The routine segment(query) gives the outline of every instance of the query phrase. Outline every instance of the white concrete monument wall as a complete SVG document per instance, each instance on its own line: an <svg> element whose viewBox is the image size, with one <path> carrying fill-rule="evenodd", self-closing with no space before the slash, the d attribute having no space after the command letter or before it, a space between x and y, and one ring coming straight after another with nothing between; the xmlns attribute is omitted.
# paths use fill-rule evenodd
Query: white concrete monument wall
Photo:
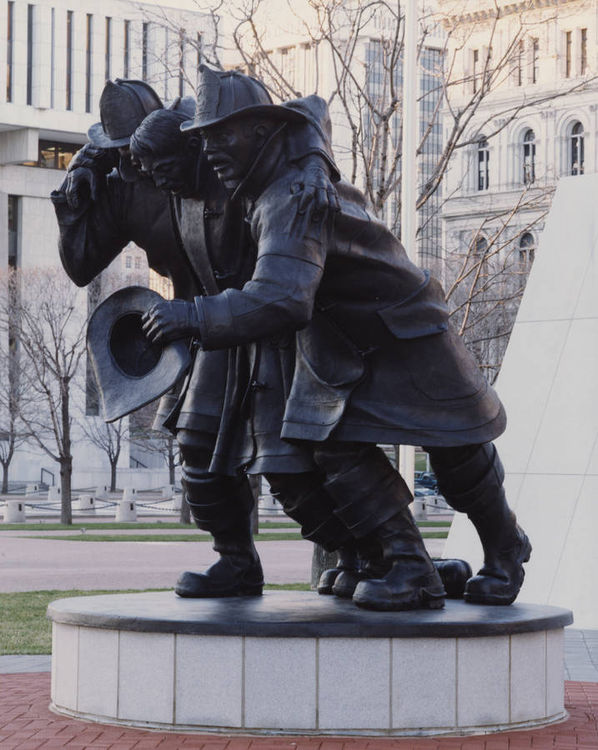
<svg viewBox="0 0 598 750"><path fill-rule="evenodd" d="M496 444L505 466L507 496L534 548L519 599L524 602L554 604L572 609L577 628L598 628L598 264L596 247L598 240L598 174L560 179L496 387L508 413L508 427ZM444 557L461 556L479 568L482 562L481 547L468 517L457 514L447 541Z"/></svg>

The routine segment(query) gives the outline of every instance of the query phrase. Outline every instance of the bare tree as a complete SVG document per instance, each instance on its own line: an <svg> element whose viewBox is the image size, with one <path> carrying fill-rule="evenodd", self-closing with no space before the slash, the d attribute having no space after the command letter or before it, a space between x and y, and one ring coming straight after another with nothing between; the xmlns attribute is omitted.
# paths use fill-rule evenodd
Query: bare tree
<svg viewBox="0 0 598 750"><path fill-rule="evenodd" d="M4 494L8 492L9 469L13 458L17 449L27 441L28 435L25 424L21 418L21 413L25 412L30 405L29 395L25 385L25 380L21 371L22 362L12 339L7 331L0 330L0 463L2 467L2 480L0 492Z"/></svg>
<svg viewBox="0 0 598 750"><path fill-rule="evenodd" d="M61 523L72 524L71 494L72 462L72 428L76 409L75 382L81 371L81 362L85 354L86 315L81 313L81 304L77 291L61 269L44 269L11 271L5 282L9 293L3 294L0 304L0 329L4 332L11 331L21 365L19 373L34 408L20 409L19 414L30 440L60 466Z"/></svg>
<svg viewBox="0 0 598 750"><path fill-rule="evenodd" d="M123 444L128 438L128 421L125 419L120 419L113 423L106 423L99 419L89 419L82 421L82 429L88 440L95 446L106 454L110 465L110 491L115 492L116 488L117 466Z"/></svg>
<svg viewBox="0 0 598 750"><path fill-rule="evenodd" d="M498 375L530 269L534 259L535 247L525 241L542 228L550 205L553 189L549 188L542 190L526 188L519 195L515 203L503 210L493 209L480 221L476 229L470 233L468 242L456 241L455 246L446 248L446 297L451 310L451 317L458 331L476 357L489 382L493 383Z"/></svg>

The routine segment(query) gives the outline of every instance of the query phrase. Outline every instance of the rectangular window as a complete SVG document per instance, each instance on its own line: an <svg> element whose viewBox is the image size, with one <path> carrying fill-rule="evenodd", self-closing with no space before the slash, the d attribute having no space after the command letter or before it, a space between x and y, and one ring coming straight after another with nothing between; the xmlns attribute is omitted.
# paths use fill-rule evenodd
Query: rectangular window
<svg viewBox="0 0 598 750"><path fill-rule="evenodd" d="M53 109L55 105L55 10L53 7L51 10L51 56L50 63L51 67L50 76L50 107Z"/></svg>
<svg viewBox="0 0 598 750"><path fill-rule="evenodd" d="M523 86L523 72L524 50L524 43L522 39L518 44L517 61L517 86Z"/></svg>
<svg viewBox="0 0 598 750"><path fill-rule="evenodd" d="M66 170L75 153L81 148L81 144L77 144L65 142L59 142L44 140L40 139L38 149L38 161L36 166L46 168Z"/></svg>
<svg viewBox="0 0 598 750"><path fill-rule="evenodd" d="M89 113L91 110L92 84L92 70L93 20L92 14L86 14L86 75L85 98L85 111Z"/></svg>
<svg viewBox="0 0 598 750"><path fill-rule="evenodd" d="M473 93L476 93L477 89L477 79L479 71L479 50L475 49L477 50L473 50Z"/></svg>
<svg viewBox="0 0 598 750"><path fill-rule="evenodd" d="M184 94L184 83L185 61L185 30L181 29L179 32L179 43L178 47L179 61L178 90L178 96L182 98Z"/></svg>
<svg viewBox="0 0 598 750"><path fill-rule="evenodd" d="M532 76L531 74L532 83L537 83L539 78L539 40L535 37L532 41L532 51L531 69Z"/></svg>
<svg viewBox="0 0 598 750"><path fill-rule="evenodd" d="M123 53L123 75L125 79L129 78L130 58L130 21L125 19L124 24L124 30Z"/></svg>
<svg viewBox="0 0 598 750"><path fill-rule="evenodd" d="M112 25L112 17L106 17L105 22L105 72L104 77L106 81L111 79L111 59Z"/></svg>
<svg viewBox="0 0 598 750"><path fill-rule="evenodd" d="M66 110L72 110L73 66L73 10L67 10L66 27Z"/></svg>
<svg viewBox="0 0 598 750"><path fill-rule="evenodd" d="M572 32L568 30L565 34L565 77L570 78L572 71Z"/></svg>
<svg viewBox="0 0 598 750"><path fill-rule="evenodd" d="M585 75L587 71L587 28L582 28L580 35L580 74Z"/></svg>
<svg viewBox="0 0 598 750"><path fill-rule="evenodd" d="M33 100L33 51L34 13L34 5L28 3L27 10L27 71L26 94L26 101L27 105L31 105Z"/></svg>
<svg viewBox="0 0 598 750"><path fill-rule="evenodd" d="M15 270L18 266L18 246L19 224L19 197L14 195L8 195L8 267Z"/></svg>
<svg viewBox="0 0 598 750"><path fill-rule="evenodd" d="M127 255L125 258L125 267L129 269L132 267L132 259L130 255Z"/></svg>
<svg viewBox="0 0 598 750"><path fill-rule="evenodd" d="M148 48L149 26L149 22L144 22L142 26L142 80L147 80L148 74Z"/></svg>
<svg viewBox="0 0 598 750"><path fill-rule="evenodd" d="M197 69L199 70L200 65L201 65L203 60L202 47L202 36L198 31L196 39L196 47L197 55L196 59Z"/></svg>
<svg viewBox="0 0 598 750"><path fill-rule="evenodd" d="M14 27L14 0L9 0L7 7L7 56L6 61L7 65L6 74L6 102L12 102L13 87L13 49Z"/></svg>
<svg viewBox="0 0 598 750"><path fill-rule="evenodd" d="M481 191L489 189L489 149L487 141L482 141L478 147L478 190Z"/></svg>

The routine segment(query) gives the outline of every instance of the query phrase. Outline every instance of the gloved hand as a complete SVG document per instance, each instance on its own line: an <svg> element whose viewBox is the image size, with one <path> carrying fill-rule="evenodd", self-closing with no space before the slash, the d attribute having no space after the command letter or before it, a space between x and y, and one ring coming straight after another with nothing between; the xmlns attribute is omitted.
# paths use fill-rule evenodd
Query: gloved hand
<svg viewBox="0 0 598 750"><path fill-rule="evenodd" d="M88 197L93 201L97 200L98 181L112 170L118 163L118 152L113 149L101 149L87 144L75 154L68 167L64 190L69 208L75 211L84 199Z"/></svg>
<svg viewBox="0 0 598 750"><path fill-rule="evenodd" d="M144 314L142 321L144 333L152 343L157 343L161 344L178 339L191 337L198 338L200 333L198 312L195 304L187 301L175 299L168 301L163 301L154 305Z"/></svg>
<svg viewBox="0 0 598 750"><path fill-rule="evenodd" d="M303 166L303 174L301 182L297 184L296 192L301 190L302 194L299 202L298 213L303 214L309 213L312 221L320 221L328 211L337 212L340 208L336 189L330 179L328 168L322 158L316 155L310 155L302 160Z"/></svg>

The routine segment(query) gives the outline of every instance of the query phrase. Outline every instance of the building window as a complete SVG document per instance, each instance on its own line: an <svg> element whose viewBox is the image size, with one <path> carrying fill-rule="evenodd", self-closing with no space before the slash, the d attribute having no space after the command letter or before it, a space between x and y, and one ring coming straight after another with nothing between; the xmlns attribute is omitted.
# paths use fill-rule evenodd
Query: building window
<svg viewBox="0 0 598 750"><path fill-rule="evenodd" d="M53 110L55 106L55 10L53 7L51 10L51 56L50 63L51 67L50 78L50 106Z"/></svg>
<svg viewBox="0 0 598 750"><path fill-rule="evenodd" d="M125 260L125 267L128 269L132 268L132 259L130 255L126 255Z"/></svg>
<svg viewBox="0 0 598 750"><path fill-rule="evenodd" d="M539 79L539 40L535 37L532 41L531 51L532 55L531 64L531 82L535 84Z"/></svg>
<svg viewBox="0 0 598 750"><path fill-rule="evenodd" d="M18 196L12 195L8 195L8 265L10 269L16 269L18 266L18 249L19 227L19 208L20 200Z"/></svg>
<svg viewBox="0 0 598 750"><path fill-rule="evenodd" d="M203 43L201 32L197 32L196 41L196 50L197 54L196 59L196 66L198 71L203 61L202 45Z"/></svg>
<svg viewBox="0 0 598 750"><path fill-rule="evenodd" d="M530 185L534 183L535 179L535 156L536 152L535 139L535 132L529 128L525 133L523 140L523 181L525 185Z"/></svg>
<svg viewBox="0 0 598 750"><path fill-rule="evenodd" d="M524 43L521 39L518 44L517 59L517 85L522 87L523 83L523 75L524 53Z"/></svg>
<svg viewBox="0 0 598 750"><path fill-rule="evenodd" d="M93 31L93 18L92 14L86 14L86 75L85 98L85 110L87 113L91 112L92 84L92 75Z"/></svg>
<svg viewBox="0 0 598 750"><path fill-rule="evenodd" d="M473 80L472 85L473 93L476 93L477 89L477 79L479 72L479 50L473 50L472 60Z"/></svg>
<svg viewBox="0 0 598 750"><path fill-rule="evenodd" d="M149 22L144 22L142 26L142 78L145 82L148 76L148 48L149 26Z"/></svg>
<svg viewBox="0 0 598 750"><path fill-rule="evenodd" d="M565 34L565 77L570 78L572 70L572 32L568 30Z"/></svg>
<svg viewBox="0 0 598 750"><path fill-rule="evenodd" d="M112 17L106 17L105 22L105 72L104 77L106 81L111 79L111 64L112 30Z"/></svg>
<svg viewBox="0 0 598 750"><path fill-rule="evenodd" d="M587 28L582 28L580 31L580 74L585 75L587 71Z"/></svg>
<svg viewBox="0 0 598 750"><path fill-rule="evenodd" d="M125 19L124 24L123 52L123 74L125 79L129 78L130 58L130 21Z"/></svg>
<svg viewBox="0 0 598 750"><path fill-rule="evenodd" d="M182 98L184 94L184 84L185 62L185 30L180 28L179 35L178 49L179 59L178 90L178 96Z"/></svg>
<svg viewBox="0 0 598 750"><path fill-rule="evenodd" d="M33 100L33 49L34 41L33 37L34 29L34 5L28 3L27 8L27 69L26 92L26 101L27 105L31 105Z"/></svg>
<svg viewBox="0 0 598 750"><path fill-rule="evenodd" d="M66 170L71 160L77 151L81 148L81 144L56 142L45 140L39 140L38 159L37 164L31 164L31 166L36 166L46 168Z"/></svg>
<svg viewBox="0 0 598 750"><path fill-rule="evenodd" d="M66 29L66 110L72 110L72 91L73 69L73 10L67 10Z"/></svg>
<svg viewBox="0 0 598 750"><path fill-rule="evenodd" d="M140 270L141 268L141 261L140 257L135 257L134 264L134 266L136 270Z"/></svg>
<svg viewBox="0 0 598 750"><path fill-rule="evenodd" d="M489 145L487 140L484 138L478 142L477 156L478 166L478 185L477 189L480 191L487 190L489 186Z"/></svg>
<svg viewBox="0 0 598 750"><path fill-rule="evenodd" d="M571 128L569 153L570 159L570 175L582 175L584 172L584 129L582 123L578 121Z"/></svg>
<svg viewBox="0 0 598 750"><path fill-rule="evenodd" d="M6 73L6 102L12 102L13 86L13 50L14 28L14 0L9 0L7 7L7 33L6 37L7 43L7 53L6 62L7 66Z"/></svg>
<svg viewBox="0 0 598 750"><path fill-rule="evenodd" d="M520 237L519 244L519 261L521 266L528 267L533 263L535 255L535 241L533 235L527 231Z"/></svg>

